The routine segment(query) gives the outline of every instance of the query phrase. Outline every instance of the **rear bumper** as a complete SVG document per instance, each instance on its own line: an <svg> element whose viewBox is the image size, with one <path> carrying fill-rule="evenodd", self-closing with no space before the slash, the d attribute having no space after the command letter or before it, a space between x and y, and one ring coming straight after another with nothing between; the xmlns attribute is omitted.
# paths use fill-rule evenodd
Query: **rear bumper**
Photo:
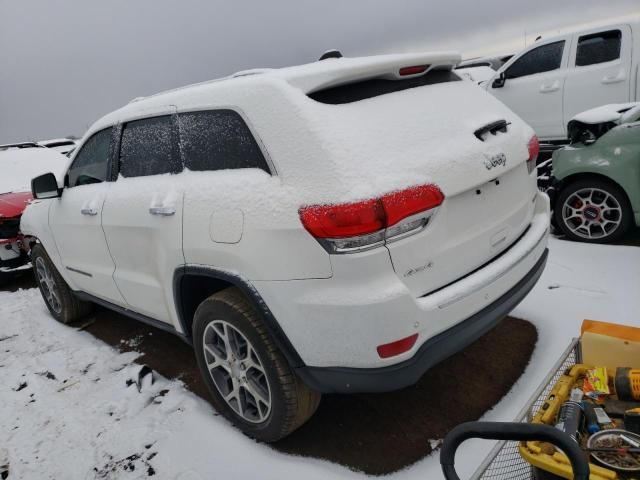
<svg viewBox="0 0 640 480"><path fill-rule="evenodd" d="M298 375L312 388L323 393L339 393L380 392L396 390L415 384L425 372L445 359L464 348L489 331L513 309L519 304L534 286L541 275L546 264L548 253L547 248L534 266L517 284L495 301L464 321L424 342L414 356L400 363L378 368L304 367L297 368Z"/></svg>

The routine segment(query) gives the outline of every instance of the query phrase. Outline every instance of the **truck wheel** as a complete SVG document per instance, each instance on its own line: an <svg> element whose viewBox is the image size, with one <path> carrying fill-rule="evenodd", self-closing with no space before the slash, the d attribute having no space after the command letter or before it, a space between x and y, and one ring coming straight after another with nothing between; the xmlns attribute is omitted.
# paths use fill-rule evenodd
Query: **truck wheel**
<svg viewBox="0 0 640 480"><path fill-rule="evenodd" d="M272 442L283 438L298 428L312 416L319 404L320 394L312 390L298 378L274 343L255 309L247 299L237 288L231 287L212 295L200 304L194 316L193 329L194 347L199 368L212 397L212 403L217 410L249 436L261 441Z"/></svg>
<svg viewBox="0 0 640 480"><path fill-rule="evenodd" d="M11 278L10 274L5 272L0 272L0 288L3 287L8 284Z"/></svg>
<svg viewBox="0 0 640 480"><path fill-rule="evenodd" d="M556 222L561 231L569 238L576 241L595 243L605 243L617 241L627 232L633 222L632 211L626 196L620 188L609 182L596 178L590 178L573 182L564 187L560 192L556 201L554 214Z"/></svg>
<svg viewBox="0 0 640 480"><path fill-rule="evenodd" d="M42 245L36 244L31 250L31 256L34 274L43 298L52 316L58 321L65 324L72 322L79 319L88 314L92 310L93 304L81 300L76 297L71 290L68 285L60 275Z"/></svg>

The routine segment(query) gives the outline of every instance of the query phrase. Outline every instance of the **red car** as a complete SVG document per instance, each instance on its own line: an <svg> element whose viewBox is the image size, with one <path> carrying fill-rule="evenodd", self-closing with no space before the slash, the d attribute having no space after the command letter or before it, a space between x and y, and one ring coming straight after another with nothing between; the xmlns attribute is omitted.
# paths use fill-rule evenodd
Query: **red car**
<svg viewBox="0 0 640 480"><path fill-rule="evenodd" d="M33 143L18 143L20 144L0 145L0 285L7 283L16 272L30 267L28 255L22 248L20 229L20 219L24 210L32 198L30 184L32 178L46 172L51 171L58 174L64 171L68 158L53 150Z"/></svg>

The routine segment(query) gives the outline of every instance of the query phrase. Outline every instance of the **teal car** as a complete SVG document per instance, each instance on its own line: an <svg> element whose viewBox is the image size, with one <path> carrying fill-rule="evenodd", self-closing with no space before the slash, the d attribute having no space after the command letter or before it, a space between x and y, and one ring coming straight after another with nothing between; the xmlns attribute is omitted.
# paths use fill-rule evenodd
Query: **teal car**
<svg viewBox="0 0 640 480"><path fill-rule="evenodd" d="M552 162L552 182L548 192L552 200L555 224L569 239L586 242L605 243L617 240L632 227L640 225L640 103L628 103L603 106L578 115L567 125L571 144L553 153Z"/></svg>

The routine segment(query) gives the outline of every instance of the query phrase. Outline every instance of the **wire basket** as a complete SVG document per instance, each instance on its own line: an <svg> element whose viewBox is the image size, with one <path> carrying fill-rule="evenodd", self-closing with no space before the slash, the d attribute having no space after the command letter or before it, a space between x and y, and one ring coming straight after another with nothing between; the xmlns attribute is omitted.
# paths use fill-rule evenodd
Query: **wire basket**
<svg viewBox="0 0 640 480"><path fill-rule="evenodd" d="M494 447L472 476L470 480L534 480L534 475L532 466L522 458L518 450L519 442L515 441L500 441ZM574 339L547 376L536 390L525 407L520 411L514 421L519 422L528 422L538 411L544 403L549 393L559 378L564 374L567 369L580 362L580 346L579 339Z"/></svg>

